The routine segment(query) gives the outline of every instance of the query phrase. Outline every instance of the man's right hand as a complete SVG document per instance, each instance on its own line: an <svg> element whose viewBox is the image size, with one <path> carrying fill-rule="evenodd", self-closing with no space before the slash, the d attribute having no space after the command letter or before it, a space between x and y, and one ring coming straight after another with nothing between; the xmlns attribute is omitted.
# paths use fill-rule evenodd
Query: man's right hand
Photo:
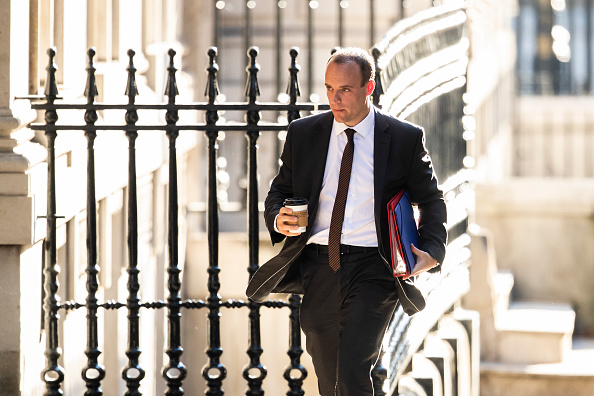
<svg viewBox="0 0 594 396"><path fill-rule="evenodd" d="M298 231L299 227L297 224L298 218L292 215L293 211L291 208L282 207L276 219L276 225L278 232L286 236L292 237L295 236L299 236L302 232Z"/></svg>

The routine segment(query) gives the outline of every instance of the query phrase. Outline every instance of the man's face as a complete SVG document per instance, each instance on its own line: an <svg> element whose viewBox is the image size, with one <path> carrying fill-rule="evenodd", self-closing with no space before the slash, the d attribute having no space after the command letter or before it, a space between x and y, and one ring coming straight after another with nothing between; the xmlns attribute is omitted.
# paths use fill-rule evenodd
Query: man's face
<svg viewBox="0 0 594 396"><path fill-rule="evenodd" d="M367 116L370 107L369 100L369 95L373 92L374 86L374 81L369 81L362 85L362 75L359 66L353 62L348 62L339 64L332 62L327 65L325 76L325 85L330 107L337 122L343 123L351 127L356 125L360 122Z"/></svg>

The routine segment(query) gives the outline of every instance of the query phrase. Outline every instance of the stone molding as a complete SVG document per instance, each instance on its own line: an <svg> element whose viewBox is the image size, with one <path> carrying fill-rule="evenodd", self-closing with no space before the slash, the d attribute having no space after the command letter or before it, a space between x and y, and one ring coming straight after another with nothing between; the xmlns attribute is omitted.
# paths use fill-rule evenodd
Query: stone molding
<svg viewBox="0 0 594 396"><path fill-rule="evenodd" d="M34 137L34 132L24 126L36 118L36 113L30 107L27 101L16 101L14 108L0 108L0 225L0 245L30 245L34 238L34 221L35 215L33 195L31 193L30 177L29 173L31 168L45 159L45 151L41 145L29 141Z"/></svg>
<svg viewBox="0 0 594 396"><path fill-rule="evenodd" d="M485 184L479 183L476 187L477 206L480 206L480 214L503 217L510 217L540 214L546 217L574 217L583 218L594 217L594 178L514 178L499 183Z"/></svg>

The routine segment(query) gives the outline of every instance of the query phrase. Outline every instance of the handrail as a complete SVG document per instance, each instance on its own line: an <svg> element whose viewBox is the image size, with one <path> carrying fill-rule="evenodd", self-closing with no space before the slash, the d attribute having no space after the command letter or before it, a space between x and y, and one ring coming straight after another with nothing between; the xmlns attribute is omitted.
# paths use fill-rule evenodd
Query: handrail
<svg viewBox="0 0 594 396"><path fill-rule="evenodd" d="M399 306L393 317L384 339L382 363L387 383L388 394L398 394L398 388L412 381L430 394L428 382L419 374L414 357L423 353L425 340L433 333L437 333L443 318L452 315L464 294L469 290L469 279L468 268L471 259L468 247L470 239L466 233L468 222L468 213L472 210L474 198L472 187L473 171L465 168L464 163L467 156L462 119L464 113L469 43L466 33L465 1L455 1L423 11L409 18L399 21L372 50L379 75L380 90L383 94L377 101L384 111L403 119L408 119L424 127L428 136L427 142L438 173L448 208L448 221L447 225L449 241L445 260L440 273L420 276L415 282L426 296L427 308L409 318Z"/></svg>

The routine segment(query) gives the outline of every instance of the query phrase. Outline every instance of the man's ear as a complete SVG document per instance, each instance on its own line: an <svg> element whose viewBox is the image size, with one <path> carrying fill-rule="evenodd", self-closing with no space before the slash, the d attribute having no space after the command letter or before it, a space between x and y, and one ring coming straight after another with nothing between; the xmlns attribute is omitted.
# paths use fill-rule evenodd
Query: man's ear
<svg viewBox="0 0 594 396"><path fill-rule="evenodd" d="M367 82L367 96L371 95L373 93L375 86L375 81L371 80Z"/></svg>

